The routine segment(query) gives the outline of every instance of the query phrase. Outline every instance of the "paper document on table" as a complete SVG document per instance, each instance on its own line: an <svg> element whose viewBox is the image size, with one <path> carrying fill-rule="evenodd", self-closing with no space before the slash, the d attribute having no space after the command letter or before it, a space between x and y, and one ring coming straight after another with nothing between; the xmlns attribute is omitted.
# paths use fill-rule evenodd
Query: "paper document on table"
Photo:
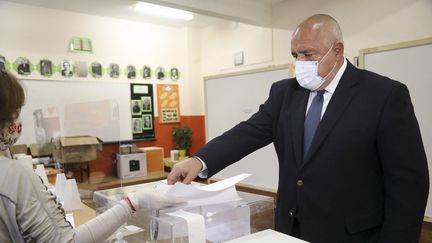
<svg viewBox="0 0 432 243"><path fill-rule="evenodd" d="M161 183L156 186L156 190L160 192L165 194L169 199L176 200L182 200L187 202L188 206L197 205L203 205L228 202L242 199L239 197L235 188L235 184L250 176L250 174L241 174L236 176L223 180L216 182L212 184L203 186L199 186L199 184L192 184L188 185L178 182L174 185L169 185Z"/></svg>

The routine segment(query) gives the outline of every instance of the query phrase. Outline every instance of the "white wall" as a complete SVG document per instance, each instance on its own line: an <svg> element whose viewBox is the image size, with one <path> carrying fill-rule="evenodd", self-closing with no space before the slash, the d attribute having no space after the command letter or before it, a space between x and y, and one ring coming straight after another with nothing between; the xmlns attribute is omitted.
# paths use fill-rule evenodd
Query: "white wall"
<svg viewBox="0 0 432 243"><path fill-rule="evenodd" d="M272 64L273 60L273 54L272 49L273 41L271 28L260 27L228 21L222 21L221 23L201 29L200 33L201 51L201 71L204 76L254 68L260 66L266 66ZM240 51L244 51L244 66L234 67L234 54Z"/></svg>
<svg viewBox="0 0 432 243"><path fill-rule="evenodd" d="M145 65L155 68L160 65L166 68L177 67L181 73L179 83L181 94L180 99L182 115L195 115L204 113L199 105L196 110L188 98L191 85L189 64L188 29L184 28L174 28L157 25L128 21L117 19L35 7L0 1L0 54L5 56L12 64L18 56L25 56L34 64L38 63L40 59L47 58L57 64L66 59L72 62L79 61L85 61L89 64L95 61L100 62L105 68L112 62L118 63L123 68L130 64L138 69ZM93 54L81 53L68 53L68 45L71 37L76 36L90 38L93 43L94 50ZM100 81L129 82L124 75L117 80L112 79L106 75ZM35 71L27 79L47 79L41 76ZM57 72L53 77L48 79L59 80L65 79ZM168 80L162 82L152 78L150 83L174 83ZM89 74L88 78L70 78L80 80L96 80ZM148 82L138 76L135 82ZM202 97L199 102L195 100L194 103L202 103Z"/></svg>
<svg viewBox="0 0 432 243"><path fill-rule="evenodd" d="M139 67L146 64L155 67L161 65L168 68L172 66L178 67L181 72L180 88L181 110L183 115L204 115L203 76L212 75L292 62L290 43L292 31L301 20L315 13L326 13L335 17L340 23L344 33L345 43L345 55L352 61L358 54L359 49L428 37L432 36L432 0L383 0L379 1L367 0L346 1L342 0L305 0L303 1L286 1L273 7L273 29L226 21L200 29L188 28L174 28L163 26L122 20L28 6L0 1L0 53L13 61L19 56L26 56L35 64L42 58L48 58L57 63L64 59L92 62L99 61L105 66L112 62L117 62L123 67L131 63ZM94 54L67 53L67 47L72 36L88 37L93 40ZM233 55L239 51L244 51L245 65L234 68ZM58 72L53 79L62 79ZM30 78L42 78L37 73ZM123 78L118 81L130 82ZM151 83L158 83L152 78Z"/></svg>
<svg viewBox="0 0 432 243"><path fill-rule="evenodd" d="M428 0L383 0L379 1L369 0L356 0L352 1L336 0L316 1L318 0L306 0L302 1L288 1L278 5L273 10L274 23L277 28L289 29L293 30L300 21L309 16L316 13L323 13L328 14L337 19L340 24L343 31L345 43L345 55L351 60L358 55L359 49L400 42L424 38L432 36L432 1ZM275 51L277 52L281 51L286 52L290 49L284 49Z"/></svg>
<svg viewBox="0 0 432 243"><path fill-rule="evenodd" d="M293 61L290 49L290 41L292 32L299 23L308 16L318 13L330 14L338 20L343 30L345 43L345 56L352 61L360 49L382 45L424 38L432 36L432 0L383 0L379 1L369 0L356 0L352 1L338 0L306 0L302 1L286 1L273 7L273 21L274 29L265 28L241 24L236 25L228 21L222 24L205 28L201 31L201 45L202 67L202 75L204 76L273 65L289 63ZM232 53L243 49L245 56L246 66L235 68L232 63L233 59Z"/></svg>

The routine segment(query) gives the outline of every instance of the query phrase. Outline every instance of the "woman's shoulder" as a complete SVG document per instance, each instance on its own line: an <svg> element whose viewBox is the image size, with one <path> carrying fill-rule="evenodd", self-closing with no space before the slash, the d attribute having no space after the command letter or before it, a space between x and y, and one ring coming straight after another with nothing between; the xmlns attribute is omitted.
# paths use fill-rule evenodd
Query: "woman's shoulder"
<svg viewBox="0 0 432 243"><path fill-rule="evenodd" d="M3 183L11 184L12 183L18 184L19 183L23 183L29 180L33 179L35 173L29 168L26 167L18 161L4 157L0 157L0 186L3 186Z"/></svg>

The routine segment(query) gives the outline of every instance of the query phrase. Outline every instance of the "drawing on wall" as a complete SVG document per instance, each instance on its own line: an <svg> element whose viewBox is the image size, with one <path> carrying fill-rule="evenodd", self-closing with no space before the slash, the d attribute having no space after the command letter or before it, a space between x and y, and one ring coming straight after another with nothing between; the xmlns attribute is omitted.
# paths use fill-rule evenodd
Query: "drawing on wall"
<svg viewBox="0 0 432 243"><path fill-rule="evenodd" d="M165 78L165 69L162 67L157 67L155 73L156 71L156 76L158 80L164 80Z"/></svg>
<svg viewBox="0 0 432 243"><path fill-rule="evenodd" d="M64 77L72 77L73 73L72 67L69 61L67 60L63 60L61 64L61 75Z"/></svg>
<svg viewBox="0 0 432 243"><path fill-rule="evenodd" d="M102 75L102 66L101 64L97 62L93 62L91 65L91 73L94 78L100 78Z"/></svg>
<svg viewBox="0 0 432 243"><path fill-rule="evenodd" d="M150 79L151 77L151 68L149 66L145 65L143 68L143 78L146 79Z"/></svg>
<svg viewBox="0 0 432 243"><path fill-rule="evenodd" d="M119 65L115 63L111 63L109 66L109 74L111 78L118 78L120 74L120 70Z"/></svg>
<svg viewBox="0 0 432 243"><path fill-rule="evenodd" d="M179 71L178 69L174 67L175 68L171 68L170 71L170 76L171 80L176 81L179 79Z"/></svg>

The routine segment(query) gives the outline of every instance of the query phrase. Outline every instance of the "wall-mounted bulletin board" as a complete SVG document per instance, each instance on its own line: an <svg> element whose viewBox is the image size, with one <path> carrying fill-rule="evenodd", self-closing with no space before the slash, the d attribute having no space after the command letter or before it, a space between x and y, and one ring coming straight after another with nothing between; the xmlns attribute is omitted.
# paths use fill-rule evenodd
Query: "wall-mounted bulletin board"
<svg viewBox="0 0 432 243"><path fill-rule="evenodd" d="M207 142L231 128L240 122L246 120L257 111L260 105L268 98L271 85L275 82L287 78L292 77L293 69L292 65L286 65L276 66L206 77L205 77L206 121L206 140ZM245 185L263 189L273 192L276 191L278 183L278 162L276 153L273 144L271 144L254 152L243 158L238 162L229 166L212 177L214 179L224 179L242 173L249 173L253 175L243 181Z"/></svg>
<svg viewBox="0 0 432 243"><path fill-rule="evenodd" d="M158 101L158 105L159 123L176 123L180 122L179 96L179 92L178 85L174 84L158 84L157 87Z"/></svg>
<svg viewBox="0 0 432 243"><path fill-rule="evenodd" d="M152 84L131 84L131 117L132 135L133 139L140 139L153 138L155 137L153 99L153 89Z"/></svg>
<svg viewBox="0 0 432 243"><path fill-rule="evenodd" d="M368 48L360 50L359 57L360 67L372 71L399 81L407 85L409 90L414 109L420 128L425 149L429 165L429 174L432 174L432 114L430 104L430 95L432 88L431 62L430 59L432 55L432 38L428 38L381 46ZM425 215L432 218L432 197L429 196ZM432 195L432 186L430 186L429 195Z"/></svg>

